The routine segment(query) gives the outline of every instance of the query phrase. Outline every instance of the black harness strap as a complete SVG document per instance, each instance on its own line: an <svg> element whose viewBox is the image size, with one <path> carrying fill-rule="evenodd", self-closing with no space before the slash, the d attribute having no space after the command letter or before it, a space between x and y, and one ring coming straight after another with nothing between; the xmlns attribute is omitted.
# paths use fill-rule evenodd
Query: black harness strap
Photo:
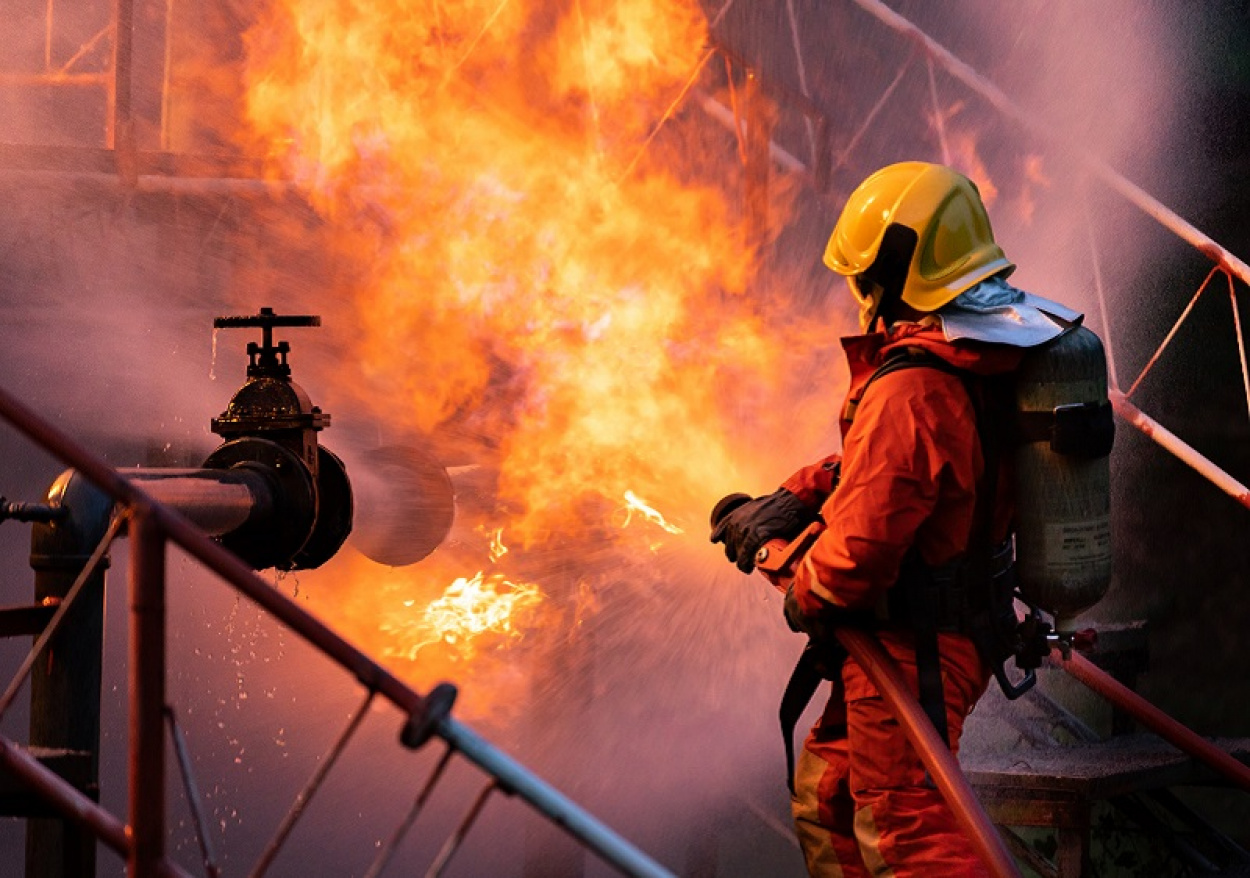
<svg viewBox="0 0 1250 878"><path fill-rule="evenodd" d="M939 649L937 617L938 609L937 587L930 577L924 577L912 596L909 622L914 634L919 703L948 749L950 745Z"/></svg>
<svg viewBox="0 0 1250 878"><path fill-rule="evenodd" d="M800 719L821 683L825 679L815 644L809 640L793 670L782 697L779 714L785 749L787 773L787 781L791 794L795 794L795 758L794 733Z"/></svg>
<svg viewBox="0 0 1250 878"><path fill-rule="evenodd" d="M903 617L914 635L919 703L945 744L950 745L938 639L941 598L939 585L914 549L905 560L900 579L909 583L907 607ZM869 377L860 396L861 400L870 385L881 377L902 369L920 367L933 368L959 378L964 385L977 413L978 433L981 429L981 414L974 388L969 386L969 376L939 357L919 349L905 348L891 356ZM978 512L982 504L983 492L979 489L977 493ZM988 457L986 471L990 469Z"/></svg>
<svg viewBox="0 0 1250 878"><path fill-rule="evenodd" d="M913 549L904 559L899 581L906 589L905 601L890 616L904 622L914 634L919 702L943 741L950 746L938 637L948 617L964 617L965 583L959 576L938 578ZM973 582L991 577L992 536L1003 438L993 412L1000 403L992 397L998 388L919 348L904 348L890 356L869 378L858 398L850 405L850 415L873 381L900 369L919 367L933 368L959 378L969 396L976 415L976 428L981 441L984 469L978 484L967 573ZM794 730L823 679L839 673L842 655L833 660L838 646L809 641L793 670L783 695L779 712L786 753L788 785L793 795L795 788ZM977 649L987 656L987 646L976 641Z"/></svg>

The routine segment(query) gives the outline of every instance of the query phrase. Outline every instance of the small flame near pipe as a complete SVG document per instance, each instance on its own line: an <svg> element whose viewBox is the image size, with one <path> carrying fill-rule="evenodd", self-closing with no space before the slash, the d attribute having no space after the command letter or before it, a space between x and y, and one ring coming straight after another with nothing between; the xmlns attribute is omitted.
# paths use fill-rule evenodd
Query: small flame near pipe
<svg viewBox="0 0 1250 878"><path fill-rule="evenodd" d="M536 608L545 598L536 584L510 581L504 574L479 571L474 576L457 578L440 597L430 603L420 613L387 620L380 626L383 633L393 636L395 644L386 648L386 656L415 660L422 649L437 644L446 644L463 660L471 660L485 644L498 647L523 635L523 622L529 611ZM417 601L410 599L403 602L404 608L413 608Z"/></svg>
<svg viewBox="0 0 1250 878"><path fill-rule="evenodd" d="M422 649L441 643L453 652L453 658L468 661L487 643L493 648L502 648L512 641L520 639L534 612L544 600L544 594L537 584L509 579L503 572L487 572L484 568L470 577L457 577L441 595L419 611L396 613L381 623L380 630L394 639L385 650L385 655L414 661ZM488 552L492 565L509 551L502 538L503 528L493 530ZM418 602L412 598L401 601L405 611L414 609Z"/></svg>

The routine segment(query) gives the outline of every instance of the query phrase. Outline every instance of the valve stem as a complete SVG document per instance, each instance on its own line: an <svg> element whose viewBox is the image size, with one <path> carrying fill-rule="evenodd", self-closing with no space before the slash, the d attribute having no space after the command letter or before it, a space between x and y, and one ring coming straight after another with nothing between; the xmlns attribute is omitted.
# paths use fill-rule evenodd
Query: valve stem
<svg viewBox="0 0 1250 878"><path fill-rule="evenodd" d="M67 508L57 505L41 504L9 501L0 495L0 521L11 520L26 522L52 522L64 519L67 514Z"/></svg>

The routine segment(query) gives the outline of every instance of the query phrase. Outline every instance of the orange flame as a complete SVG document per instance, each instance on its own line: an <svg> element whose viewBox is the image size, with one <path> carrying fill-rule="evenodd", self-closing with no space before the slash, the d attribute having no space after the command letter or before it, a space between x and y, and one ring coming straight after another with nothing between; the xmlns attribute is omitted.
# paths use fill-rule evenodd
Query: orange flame
<svg viewBox="0 0 1250 878"><path fill-rule="evenodd" d="M486 635L495 635L495 641L519 637L525 620L544 598L541 590L534 584L510 582L503 574L478 572L473 577L456 579L439 598L429 603L422 611L414 610L415 598L403 601L404 612L396 611L381 623L380 630L394 639L383 654L415 661L420 651L431 644L442 643L454 647L458 656L466 660L473 658L482 642L490 639Z"/></svg>
<svg viewBox="0 0 1250 878"><path fill-rule="evenodd" d="M491 542L488 551L489 558L492 563L496 562L505 554L509 551L507 546L502 541L503 528L497 528L493 533L491 537Z"/></svg>
<svg viewBox="0 0 1250 878"><path fill-rule="evenodd" d="M577 534L605 525L622 498L645 496L682 519L705 511L744 477L741 419L767 406L778 393L783 351L805 334L801 313L765 320L765 308L783 312L784 298L745 294L753 263L740 218L734 141L715 128L684 155L680 142L697 122L678 114L653 138L658 122L702 66L707 27L696 0L579 0L557 5L493 0L280 0L248 36L250 133L301 186L329 225L350 286L334 299L353 303L345 320L359 333L339 390L398 429L452 437L465 461L497 469L497 509L522 551L551 535ZM427 636L391 622L381 648L405 654ZM655 508L639 501L627 510L677 534Z"/></svg>
<svg viewBox="0 0 1250 878"><path fill-rule="evenodd" d="M645 520L651 522L670 534L680 534L684 532L681 528L669 523L661 513L647 504L632 491L627 490L624 495L626 502L626 518L623 526L629 526L635 511Z"/></svg>
<svg viewBox="0 0 1250 878"><path fill-rule="evenodd" d="M587 495L619 498L627 487L702 505L710 493L704 485L734 471L718 400L705 393L727 369L766 374L778 354L753 312L725 296L744 289L752 259L736 217L710 168L680 167L662 148L621 179L651 128L697 65L706 34L694 0L580 0L557 22L533 4L474 2L348 4L342 0L292 0L248 37L253 75L247 108L253 128L335 224L338 245L369 270L354 295L361 330L360 365L393 418L396 391L405 399L399 411L416 430L437 431L475 411L501 425L501 495L522 511L515 531L523 541L570 521L565 505ZM673 448L700 448L697 458L670 453Z"/></svg>

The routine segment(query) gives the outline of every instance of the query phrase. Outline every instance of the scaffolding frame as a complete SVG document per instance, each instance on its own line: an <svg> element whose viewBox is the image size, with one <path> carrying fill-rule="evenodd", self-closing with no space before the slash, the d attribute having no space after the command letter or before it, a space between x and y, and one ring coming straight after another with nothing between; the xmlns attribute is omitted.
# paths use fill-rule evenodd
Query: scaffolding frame
<svg viewBox="0 0 1250 878"><path fill-rule="evenodd" d="M774 80L758 80L758 88L768 98L802 115L806 129L817 132L810 165L770 138L767 149L772 162L784 171L804 177L817 192L825 196L831 170L843 167L860 140L919 57L924 63L938 147L945 157L949 155L939 102L935 72L939 69L983 99L994 109L1042 142L1062 150L1090 175L1213 263L1211 272L1129 389L1120 389L1097 251L1091 240L1093 271L1109 366L1109 399L1117 416L1250 510L1250 488L1159 423L1130 400L1192 310L1194 304L1218 273L1227 281L1247 403L1250 411L1250 370L1237 299L1237 283L1250 288L1250 265L1099 157L1057 134L1057 130L1021 107L998 86L920 28L880 0L844 0L862 9L905 41L910 48L900 55L899 69L855 133L834 156L830 137L832 119L806 95L803 57L795 47L799 91ZM742 137L741 120L711 97L700 96L701 106L708 115ZM709 42L726 60L752 74L752 64L713 34ZM674 104L684 99L706 62L703 57ZM734 1L728 0L710 27L714 29ZM675 106L659 121L661 125L674 114Z"/></svg>
<svg viewBox="0 0 1250 878"><path fill-rule="evenodd" d="M214 182L218 185L254 185L264 179L263 161L245 156L205 155L172 152L168 149L169 29L173 20L175 0L165 0L165 70L161 84L161 149L141 150L136 142L133 97L135 0L112 0L109 23L83 43L68 61L56 67L50 53L57 19L56 0L45 0L44 68L40 71L0 74L0 85L43 85L68 88L100 88L106 96L104 147L35 144L0 143L0 170L112 175L129 187L137 186L141 177ZM113 42L109 70L100 72L74 72L74 66L107 36Z"/></svg>

